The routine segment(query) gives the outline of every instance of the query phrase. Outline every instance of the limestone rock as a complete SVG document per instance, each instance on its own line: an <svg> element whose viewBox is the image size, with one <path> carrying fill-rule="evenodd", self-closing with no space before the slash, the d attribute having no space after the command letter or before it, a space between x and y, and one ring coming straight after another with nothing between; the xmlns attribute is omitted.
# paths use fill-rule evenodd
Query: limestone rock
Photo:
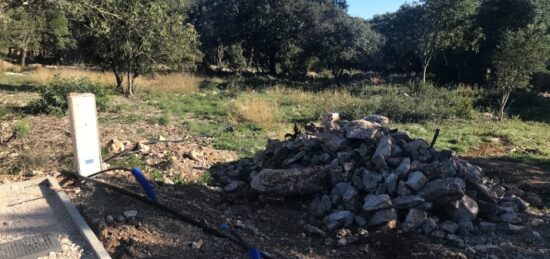
<svg viewBox="0 0 550 259"><path fill-rule="evenodd" d="M250 184L253 189L261 193L267 193L278 196L290 196L316 193L326 188L327 179L328 180L326 171L321 167L310 167L301 170L299 169L265 169L261 171L252 179Z"/></svg>

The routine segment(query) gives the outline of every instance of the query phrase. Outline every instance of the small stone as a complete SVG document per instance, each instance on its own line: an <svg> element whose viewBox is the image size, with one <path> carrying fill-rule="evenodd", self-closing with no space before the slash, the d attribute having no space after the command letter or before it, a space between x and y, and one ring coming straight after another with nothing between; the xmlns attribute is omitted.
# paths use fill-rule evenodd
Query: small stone
<svg viewBox="0 0 550 259"><path fill-rule="evenodd" d="M381 210L376 212L372 215L368 221L368 225L371 226L375 226L383 224L397 219L397 215L394 209L387 209L385 210Z"/></svg>
<svg viewBox="0 0 550 259"><path fill-rule="evenodd" d="M323 222L330 231L332 231L342 226L349 226L353 223L355 215L352 212L348 211L337 211L327 216L323 219Z"/></svg>
<svg viewBox="0 0 550 259"><path fill-rule="evenodd" d="M368 115L363 118L365 120L374 123L376 123L383 127L387 127L389 124L389 119L382 115L374 114L372 115Z"/></svg>
<svg viewBox="0 0 550 259"><path fill-rule="evenodd" d="M393 195L395 194L397 190L398 178L397 174L393 173L390 173L385 179L385 186L388 193L388 194Z"/></svg>
<svg viewBox="0 0 550 259"><path fill-rule="evenodd" d="M382 137L378 143L377 147L373 156L373 160L372 160L375 164L376 166L377 162L377 157L382 159L383 160L385 165L385 160L389 158L391 155L392 138L386 135ZM378 169L383 169L386 167L380 167L379 168L377 164Z"/></svg>
<svg viewBox="0 0 550 259"><path fill-rule="evenodd" d="M426 176L421 172L419 171L415 171L410 174L406 182L405 183L409 188L415 191L417 191L424 187L424 186L428 180Z"/></svg>
<svg viewBox="0 0 550 259"><path fill-rule="evenodd" d="M450 203L444 206L444 209L449 218L456 222L472 221L476 219L479 211L479 207L476 201L467 195L464 195L461 199Z"/></svg>
<svg viewBox="0 0 550 259"><path fill-rule="evenodd" d="M376 190L378 185L382 180L382 176L379 174L375 172L365 169L363 172L362 181L364 190L368 192L372 192Z"/></svg>
<svg viewBox="0 0 550 259"><path fill-rule="evenodd" d="M499 216L499 219L505 223L518 224L522 222L522 220L517 213L504 213Z"/></svg>
<svg viewBox="0 0 550 259"><path fill-rule="evenodd" d="M412 195L412 191L408 188L404 181L399 181L397 192L399 196L407 196Z"/></svg>
<svg viewBox="0 0 550 259"><path fill-rule="evenodd" d="M238 190L244 186L245 186L245 183L241 181L233 181L227 185L224 188L223 186L223 191L224 191L229 193L234 192Z"/></svg>
<svg viewBox="0 0 550 259"><path fill-rule="evenodd" d="M428 235L432 232L437 228L437 223L435 219L431 217L428 217L424 223L422 227L423 233Z"/></svg>
<svg viewBox="0 0 550 259"><path fill-rule="evenodd" d="M326 238L323 243L324 243L324 245L328 246L332 246L334 244L334 240L333 239L329 237L330 238Z"/></svg>
<svg viewBox="0 0 550 259"><path fill-rule="evenodd" d="M313 236L317 236L326 237L326 233L322 230L310 224L305 224L303 228L305 233Z"/></svg>
<svg viewBox="0 0 550 259"><path fill-rule="evenodd" d="M363 245L360 249L360 251L366 254L369 254L370 252L370 245L368 244Z"/></svg>
<svg viewBox="0 0 550 259"><path fill-rule="evenodd" d="M454 201L458 200L464 196L465 186L464 180L457 178L449 178L447 179L440 179L432 181L428 183L420 190L418 194L428 201L434 203L434 205L440 205L448 203Z"/></svg>
<svg viewBox="0 0 550 259"><path fill-rule="evenodd" d="M343 228L339 229L336 233L336 237L340 238L344 238L352 235L352 233L349 229L345 228Z"/></svg>
<svg viewBox="0 0 550 259"><path fill-rule="evenodd" d="M447 234L446 238L447 240L455 242L459 244L463 244L464 242L464 240L458 236L453 234Z"/></svg>
<svg viewBox="0 0 550 259"><path fill-rule="evenodd" d="M368 140L372 140L376 136L377 130L380 126L378 123L374 123L366 120L355 120L350 123L344 128L345 132L346 138L351 139Z"/></svg>
<svg viewBox="0 0 550 259"><path fill-rule="evenodd" d="M200 240L193 242L192 241L191 247L194 249L200 249L203 245L203 241L201 238Z"/></svg>
<svg viewBox="0 0 550 259"><path fill-rule="evenodd" d="M478 226L479 230L485 233L494 233L496 230L496 225L495 223L487 222L479 222Z"/></svg>
<svg viewBox="0 0 550 259"><path fill-rule="evenodd" d="M339 247L343 247L347 245L347 239L345 238L340 238L339 240L338 238L337 245Z"/></svg>
<svg viewBox="0 0 550 259"><path fill-rule="evenodd" d="M440 223L439 227L447 232L451 234L453 234L458 230L460 226L456 223L452 221L448 220L445 221L441 223Z"/></svg>
<svg viewBox="0 0 550 259"><path fill-rule="evenodd" d="M410 232L415 230L423 224L427 219L427 214L425 211L413 208L409 211L403 224L403 230L406 232Z"/></svg>
<svg viewBox="0 0 550 259"><path fill-rule="evenodd" d="M123 214L125 218L132 218L137 216L138 212L135 210L127 210L129 211L124 211Z"/></svg>
<svg viewBox="0 0 550 259"><path fill-rule="evenodd" d="M367 195L365 198L364 203L362 207L363 211L367 212L378 211L384 209L391 208L392 206L391 198L387 195L383 194L385 195Z"/></svg>
<svg viewBox="0 0 550 259"><path fill-rule="evenodd" d="M532 226L537 227L544 225L544 220L540 219L533 219L528 223Z"/></svg>
<svg viewBox="0 0 550 259"><path fill-rule="evenodd" d="M125 221L126 218L122 215L118 215L116 218L116 219L118 222L122 222Z"/></svg>
<svg viewBox="0 0 550 259"><path fill-rule="evenodd" d="M140 142L139 144L138 142L137 148L138 152L139 152L143 154L148 153L150 151L150 147L149 146L145 144Z"/></svg>
<svg viewBox="0 0 550 259"><path fill-rule="evenodd" d="M112 223L114 220L113 216L109 215L107 215L106 218L106 223Z"/></svg>
<svg viewBox="0 0 550 259"><path fill-rule="evenodd" d="M393 199L392 202L396 209L408 209L412 208L417 207L425 203L425 199L420 196L416 195L408 195L406 196L397 196L399 197Z"/></svg>
<svg viewBox="0 0 550 259"><path fill-rule="evenodd" d="M399 165L395 170L395 173L400 177L398 178L403 178L406 176L410 169L411 165L411 159L408 157L407 157L403 159Z"/></svg>
<svg viewBox="0 0 550 259"><path fill-rule="evenodd" d="M525 230L526 227L524 226L520 226L512 224L509 224L507 225L508 229L509 230L513 232L520 232L524 230Z"/></svg>
<svg viewBox="0 0 550 259"><path fill-rule="evenodd" d="M540 238L538 239L542 238L541 234L539 232L535 231L532 232L533 236L535 236L536 238Z"/></svg>

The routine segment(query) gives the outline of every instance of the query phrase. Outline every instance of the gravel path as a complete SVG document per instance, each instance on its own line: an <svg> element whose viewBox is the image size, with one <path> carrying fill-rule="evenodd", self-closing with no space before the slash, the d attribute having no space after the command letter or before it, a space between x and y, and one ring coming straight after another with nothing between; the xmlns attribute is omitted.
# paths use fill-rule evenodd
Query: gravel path
<svg viewBox="0 0 550 259"><path fill-rule="evenodd" d="M47 233L51 233L55 235L62 247L62 251L57 253L53 252L43 258L95 258L90 247L79 233L77 227L73 225L72 221L53 191L49 188L45 179L37 179L30 181L0 185L0 243L4 243L21 239L27 237Z"/></svg>

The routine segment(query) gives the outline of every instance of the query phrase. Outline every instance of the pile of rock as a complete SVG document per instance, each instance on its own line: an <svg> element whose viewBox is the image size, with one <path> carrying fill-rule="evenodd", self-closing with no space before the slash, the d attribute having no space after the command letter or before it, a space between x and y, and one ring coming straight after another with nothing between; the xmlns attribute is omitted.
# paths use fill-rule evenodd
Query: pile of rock
<svg viewBox="0 0 550 259"><path fill-rule="evenodd" d="M299 134L286 141L270 140L266 149L256 155L254 162L247 160L231 166L221 180L226 182L228 191L233 191L244 184L230 176L241 177L242 170L251 172L250 188L266 196L285 197L314 197L309 206L310 223L330 231L354 226L396 228L406 232L415 232L453 240L460 240L457 234L467 235L472 232L495 232L496 223L506 223L513 229L522 222L521 212L526 210L528 203L513 194L493 180L484 176L480 168L453 156L451 151L436 151L424 140L411 138L408 133L389 129L387 117L372 114L362 119L350 121L340 120L339 114L332 114L324 120L322 125L308 125L306 134Z"/></svg>

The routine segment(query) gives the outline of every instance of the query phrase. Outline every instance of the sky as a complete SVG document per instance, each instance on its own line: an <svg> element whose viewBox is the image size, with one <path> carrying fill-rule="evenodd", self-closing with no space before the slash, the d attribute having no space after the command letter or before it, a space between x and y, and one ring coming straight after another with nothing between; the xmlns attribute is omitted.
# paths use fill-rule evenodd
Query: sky
<svg viewBox="0 0 550 259"><path fill-rule="evenodd" d="M377 14L383 14L389 12L397 11L399 7L406 2L412 2L411 0L407 1L408 0L347 0L348 6L349 4L348 12L351 16L360 17L367 19L371 18Z"/></svg>

